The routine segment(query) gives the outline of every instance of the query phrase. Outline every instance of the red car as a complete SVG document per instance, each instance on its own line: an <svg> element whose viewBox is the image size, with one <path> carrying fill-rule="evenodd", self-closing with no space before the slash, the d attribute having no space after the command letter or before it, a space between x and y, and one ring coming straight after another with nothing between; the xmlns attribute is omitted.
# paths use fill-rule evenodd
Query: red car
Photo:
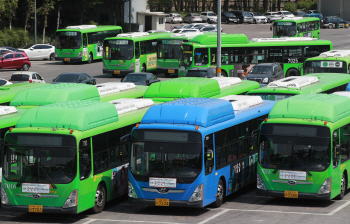
<svg viewBox="0 0 350 224"><path fill-rule="evenodd" d="M29 70L31 63L28 56L23 52L8 52L1 55L0 56L0 69L15 69L19 70L23 69L25 71Z"/></svg>

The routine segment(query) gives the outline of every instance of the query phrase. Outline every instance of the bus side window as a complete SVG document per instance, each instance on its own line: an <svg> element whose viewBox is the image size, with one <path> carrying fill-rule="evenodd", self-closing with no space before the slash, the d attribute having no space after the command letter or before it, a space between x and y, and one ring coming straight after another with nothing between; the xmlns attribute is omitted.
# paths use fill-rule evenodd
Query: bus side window
<svg viewBox="0 0 350 224"><path fill-rule="evenodd" d="M103 133L92 137L93 151L93 165L94 175L95 175L102 172L108 168L108 135L107 133Z"/></svg>
<svg viewBox="0 0 350 224"><path fill-rule="evenodd" d="M215 151L216 169L217 169L226 165L227 160L226 147L226 129L225 129L217 132L215 132Z"/></svg>
<svg viewBox="0 0 350 224"><path fill-rule="evenodd" d="M82 180L86 179L90 176L91 172L91 139L89 138L84 138L86 139L82 139L79 144L79 168L80 180Z"/></svg>
<svg viewBox="0 0 350 224"><path fill-rule="evenodd" d="M234 161L238 158L238 154L237 139L237 126L235 126L227 128L227 141L226 139L227 147L227 162L230 163Z"/></svg>
<svg viewBox="0 0 350 224"><path fill-rule="evenodd" d="M140 50L139 46L140 42L135 42L135 59L139 59L140 57Z"/></svg>
<svg viewBox="0 0 350 224"><path fill-rule="evenodd" d="M298 35L301 31L301 24L299 23L298 22L297 27Z"/></svg>
<svg viewBox="0 0 350 224"><path fill-rule="evenodd" d="M87 46L87 35L85 32L83 35L83 48L86 48Z"/></svg>
<svg viewBox="0 0 350 224"><path fill-rule="evenodd" d="M341 153L342 152L338 151L340 149L337 149L337 145L339 144L339 136L340 129L336 129L335 131L334 129L333 136L333 148L332 152L334 153L332 153L333 159L333 168L334 168L338 167L339 163L339 156ZM334 136L338 136L338 137L334 137Z"/></svg>
<svg viewBox="0 0 350 224"><path fill-rule="evenodd" d="M340 128L340 143L341 149L340 153L341 157L341 163L343 163L348 160L350 159L350 124L348 124Z"/></svg>
<svg viewBox="0 0 350 224"><path fill-rule="evenodd" d="M212 156L211 157L207 155L208 153L212 152L212 155L213 155L213 134L208 134L210 135L205 136L204 143L205 162L205 173L206 175L209 174L213 171L214 164L214 160L213 156Z"/></svg>

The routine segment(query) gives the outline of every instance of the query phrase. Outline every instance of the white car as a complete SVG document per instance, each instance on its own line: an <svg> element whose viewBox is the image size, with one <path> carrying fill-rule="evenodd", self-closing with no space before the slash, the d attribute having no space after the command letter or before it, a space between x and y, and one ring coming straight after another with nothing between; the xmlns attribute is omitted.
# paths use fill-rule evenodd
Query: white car
<svg viewBox="0 0 350 224"><path fill-rule="evenodd" d="M0 86L8 85L13 84L13 83L7 80L0 78Z"/></svg>
<svg viewBox="0 0 350 224"><path fill-rule="evenodd" d="M262 16L265 16L267 18L267 22L270 23L274 22L276 20L281 20L282 18L281 14L280 14L276 12L267 12Z"/></svg>
<svg viewBox="0 0 350 224"><path fill-rule="evenodd" d="M282 17L282 19L290 19L295 17L294 14L290 13L292 12L286 11L278 11L277 13L281 15Z"/></svg>
<svg viewBox="0 0 350 224"><path fill-rule="evenodd" d="M195 33L199 33L201 32L197 29L175 29L171 31L173 32L171 33L190 33L188 32Z"/></svg>
<svg viewBox="0 0 350 224"><path fill-rule="evenodd" d="M30 60L44 60L42 59L54 60L55 58L55 47L51 45L47 44L29 44L23 48L19 48L18 51L24 51L28 56Z"/></svg>
<svg viewBox="0 0 350 224"><path fill-rule="evenodd" d="M13 83L45 83L44 79L36 72L15 72L17 73L13 73L10 80L9 81Z"/></svg>
<svg viewBox="0 0 350 224"><path fill-rule="evenodd" d="M251 12L250 14L252 15L253 19L253 23L258 24L256 23L261 23L266 24L267 22L267 18L260 13L258 12Z"/></svg>
<svg viewBox="0 0 350 224"><path fill-rule="evenodd" d="M202 21L204 22L208 22L209 24L213 23L217 23L217 16L214 12L210 11L206 11L208 12L203 12L199 15L202 17Z"/></svg>
<svg viewBox="0 0 350 224"><path fill-rule="evenodd" d="M174 14L173 13L169 14L169 15L165 17L165 22L172 23L181 23L183 22L182 18L180 14Z"/></svg>

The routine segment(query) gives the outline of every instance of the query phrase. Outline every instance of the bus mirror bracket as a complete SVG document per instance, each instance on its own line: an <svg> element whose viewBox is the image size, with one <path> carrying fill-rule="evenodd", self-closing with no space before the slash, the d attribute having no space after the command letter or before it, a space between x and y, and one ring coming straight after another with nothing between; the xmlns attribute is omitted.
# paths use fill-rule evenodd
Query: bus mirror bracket
<svg viewBox="0 0 350 224"><path fill-rule="evenodd" d="M339 152L340 154L341 146L338 144L336 144L335 147L334 152L335 150L334 154L335 152L335 158L339 158Z"/></svg>
<svg viewBox="0 0 350 224"><path fill-rule="evenodd" d="M129 142L130 142L131 138L131 134L127 134L127 135L121 137L120 140L120 144L125 144Z"/></svg>
<svg viewBox="0 0 350 224"><path fill-rule="evenodd" d="M213 159L214 158L213 154L213 150L211 149L206 149L206 160L209 161Z"/></svg>

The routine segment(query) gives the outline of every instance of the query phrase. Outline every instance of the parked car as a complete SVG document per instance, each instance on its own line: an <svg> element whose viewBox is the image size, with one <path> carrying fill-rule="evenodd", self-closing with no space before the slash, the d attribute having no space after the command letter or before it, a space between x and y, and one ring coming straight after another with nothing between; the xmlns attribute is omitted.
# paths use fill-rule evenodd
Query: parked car
<svg viewBox="0 0 350 224"><path fill-rule="evenodd" d="M258 24L256 23L261 23L266 24L267 22L267 18L260 13L258 12L251 12L250 14L252 15L253 19L253 23Z"/></svg>
<svg viewBox="0 0 350 224"><path fill-rule="evenodd" d="M192 32L196 33L200 33L201 32L197 29L175 29L171 31L173 32L171 33L186 33L191 32L192 34Z"/></svg>
<svg viewBox="0 0 350 224"><path fill-rule="evenodd" d="M12 50L5 48L0 48L0 54L3 54L9 52L14 52Z"/></svg>
<svg viewBox="0 0 350 224"><path fill-rule="evenodd" d="M51 45L47 44L30 44L22 48L18 49L18 51L22 51L26 53L28 56L30 60L44 60L42 59L54 60L55 58L55 47Z"/></svg>
<svg viewBox="0 0 350 224"><path fill-rule="evenodd" d="M315 17L320 19L321 21L323 19L323 15L319 13L315 13L313 14L306 14L302 17Z"/></svg>
<svg viewBox="0 0 350 224"><path fill-rule="evenodd" d="M227 24L232 23L238 23L239 21L239 20L233 13L227 12L222 12L221 15L221 22L223 22Z"/></svg>
<svg viewBox="0 0 350 224"><path fill-rule="evenodd" d="M15 72L17 73L13 73L9 81L13 83L45 83L44 79L36 72Z"/></svg>
<svg viewBox="0 0 350 224"><path fill-rule="evenodd" d="M284 75L283 70L280 64L278 63L261 63L263 64L258 64L252 67L245 79L259 82L260 84L265 85L273 81L284 78Z"/></svg>
<svg viewBox="0 0 350 224"><path fill-rule="evenodd" d="M5 79L0 78L0 86L8 85L13 84L13 83Z"/></svg>
<svg viewBox="0 0 350 224"><path fill-rule="evenodd" d="M85 73L62 73L54 79L53 80L52 84L63 83L76 83L89 84L96 85L96 79Z"/></svg>
<svg viewBox="0 0 350 224"><path fill-rule="evenodd" d="M181 28L184 29L184 28L189 29L193 29L199 27L201 27L207 24L199 23L193 23L191 24L185 25ZM179 27L178 29L180 29Z"/></svg>
<svg viewBox="0 0 350 224"><path fill-rule="evenodd" d="M305 17L303 16L307 15L305 11L299 10L300 11L296 11L294 14L295 17Z"/></svg>
<svg viewBox="0 0 350 224"><path fill-rule="evenodd" d="M199 15L195 13L189 13L191 14L187 14L183 19L183 22L193 23L196 22L202 22L202 17Z"/></svg>
<svg viewBox="0 0 350 224"><path fill-rule="evenodd" d="M325 28L335 28L335 24L338 23L341 25L348 24L349 24L349 21L346 21L339 17L333 16L327 16L322 19L322 27Z"/></svg>
<svg viewBox="0 0 350 224"><path fill-rule="evenodd" d="M217 22L217 16L214 12L210 11L206 11L208 12L203 12L199 15L202 17L202 21L205 22L210 23L208 24L215 23Z"/></svg>
<svg viewBox="0 0 350 224"><path fill-rule="evenodd" d="M217 26L215 25L206 25L202 27L199 27L199 31L202 32L217 32ZM223 32L223 28L221 28L221 32Z"/></svg>
<svg viewBox="0 0 350 224"><path fill-rule="evenodd" d="M294 18L295 17L291 12L287 11L278 11L276 12L282 16L282 19L286 18L287 19Z"/></svg>
<svg viewBox="0 0 350 224"><path fill-rule="evenodd" d="M131 82L135 84L136 85L144 85L148 86L152 84L153 83L161 81L155 76L151 73L130 73L125 76L125 77L121 79L121 82Z"/></svg>
<svg viewBox="0 0 350 224"><path fill-rule="evenodd" d="M176 26L178 27L173 27L172 30L177 29L185 28L183 27L187 25L181 24L183 25Z"/></svg>
<svg viewBox="0 0 350 224"><path fill-rule="evenodd" d="M186 75L186 77L204 77L211 78L216 76L216 67L204 68L206 67L194 67L196 68L189 69Z"/></svg>
<svg viewBox="0 0 350 224"><path fill-rule="evenodd" d="M13 47L7 46L0 46L1 49L7 49L13 51L17 51L17 49Z"/></svg>
<svg viewBox="0 0 350 224"><path fill-rule="evenodd" d="M181 15L179 14L170 13L169 15L165 17L165 22L172 23L182 23L183 20L182 19Z"/></svg>
<svg viewBox="0 0 350 224"><path fill-rule="evenodd" d="M168 33L171 31L161 30L149 30L146 32L151 33Z"/></svg>
<svg viewBox="0 0 350 224"><path fill-rule="evenodd" d="M318 10L307 10L306 13L308 14L319 13Z"/></svg>
<svg viewBox="0 0 350 224"><path fill-rule="evenodd" d="M249 12L244 11L240 11L236 10L237 11L229 11L232 13L238 18L239 18L239 23L247 23L249 24L253 22L253 18Z"/></svg>
<svg viewBox="0 0 350 224"><path fill-rule="evenodd" d="M31 63L27 55L23 52L8 52L1 55L0 56L0 69L15 69L19 70L23 69L25 71L29 70Z"/></svg>
<svg viewBox="0 0 350 224"><path fill-rule="evenodd" d="M267 12L262 16L265 16L267 19L268 23L271 23L275 21L276 20L280 20L282 19L282 15L276 12Z"/></svg>

